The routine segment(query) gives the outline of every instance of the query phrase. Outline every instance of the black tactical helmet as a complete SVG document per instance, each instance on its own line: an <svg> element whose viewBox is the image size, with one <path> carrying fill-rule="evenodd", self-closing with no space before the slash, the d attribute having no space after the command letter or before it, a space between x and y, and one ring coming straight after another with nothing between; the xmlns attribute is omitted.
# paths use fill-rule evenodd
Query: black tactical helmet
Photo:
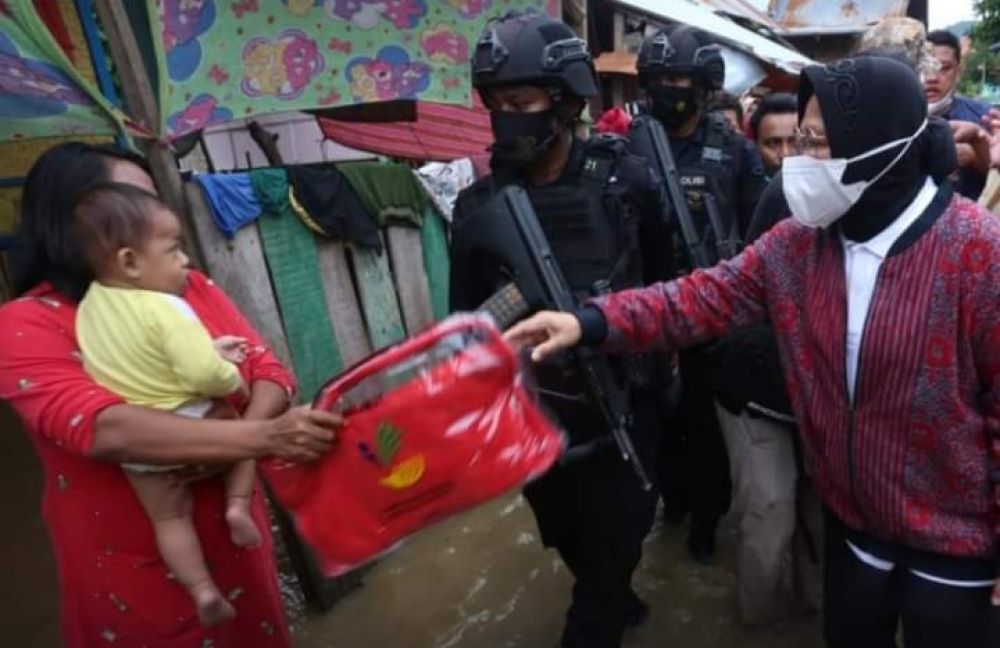
<svg viewBox="0 0 1000 648"><path fill-rule="evenodd" d="M715 91L722 89L725 77L725 65L719 46L713 43L707 34L688 25L679 24L670 28L661 30L643 41L636 63L640 87L646 87L651 75L668 73L678 76L686 76L702 80L708 89Z"/></svg>
<svg viewBox="0 0 1000 648"><path fill-rule="evenodd" d="M558 86L581 99L598 95L595 70L585 41L577 36L567 25L530 9L524 12L511 11L499 19L488 23L477 44L471 61L473 86L481 92L490 88L503 85L522 84L545 86Z"/></svg>

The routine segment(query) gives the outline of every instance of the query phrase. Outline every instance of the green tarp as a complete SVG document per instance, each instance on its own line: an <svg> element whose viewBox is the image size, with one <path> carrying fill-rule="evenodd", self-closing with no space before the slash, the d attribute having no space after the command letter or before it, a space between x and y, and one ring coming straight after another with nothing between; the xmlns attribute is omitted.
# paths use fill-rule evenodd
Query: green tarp
<svg viewBox="0 0 1000 648"><path fill-rule="evenodd" d="M49 137L91 135L110 135L120 132L121 115L78 73L53 38L29 0L2 0L0 4L0 141Z"/></svg>

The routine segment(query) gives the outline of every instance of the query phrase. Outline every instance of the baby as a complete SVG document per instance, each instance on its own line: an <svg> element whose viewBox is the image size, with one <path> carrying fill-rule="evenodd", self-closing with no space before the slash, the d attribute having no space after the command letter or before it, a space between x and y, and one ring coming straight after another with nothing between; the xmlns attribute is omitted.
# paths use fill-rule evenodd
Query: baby
<svg viewBox="0 0 1000 648"><path fill-rule="evenodd" d="M246 359L246 341L230 336L212 339L189 305L181 297L187 282L187 258L181 248L181 227L175 214L153 195L131 185L108 183L89 188L78 200L72 217L85 258L95 279L77 308L76 331L86 369L99 384L118 394L130 404L172 411L180 415L202 418L212 409L212 400L245 390L237 365ZM168 473L179 466L123 464L124 472L152 522L159 551L166 565L191 595L202 624L212 626L235 616L235 610L211 579L191 517L191 491ZM233 466L226 475L226 519L234 544L246 547L258 545L262 539L249 510L255 478L255 463L249 459Z"/></svg>

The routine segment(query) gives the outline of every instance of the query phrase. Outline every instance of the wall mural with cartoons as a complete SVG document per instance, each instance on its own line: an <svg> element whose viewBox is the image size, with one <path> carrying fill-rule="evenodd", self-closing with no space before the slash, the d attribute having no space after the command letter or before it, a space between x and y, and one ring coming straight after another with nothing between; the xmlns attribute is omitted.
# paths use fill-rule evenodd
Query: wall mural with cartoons
<svg viewBox="0 0 1000 648"><path fill-rule="evenodd" d="M479 33L488 20L509 10L533 7L557 14L559 0L147 0L154 34L162 36L156 44L160 69L160 101L164 132L170 139L227 120L258 114L402 99L414 99L470 105L469 56Z"/></svg>

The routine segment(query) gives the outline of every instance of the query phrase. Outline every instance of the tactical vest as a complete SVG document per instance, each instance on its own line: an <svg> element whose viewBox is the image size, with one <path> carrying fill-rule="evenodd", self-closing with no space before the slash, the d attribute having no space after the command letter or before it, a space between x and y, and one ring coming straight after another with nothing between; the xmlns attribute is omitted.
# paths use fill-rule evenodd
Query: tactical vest
<svg viewBox="0 0 1000 648"><path fill-rule="evenodd" d="M528 192L554 255L567 282L579 302L607 292L642 285L642 270L638 244L638 213L631 205L627 195L629 188L619 181L617 174L619 162L626 153L626 140L616 136L600 135L586 141L582 167L576 182L561 182L551 185L529 188Z"/></svg>
<svg viewBox="0 0 1000 648"><path fill-rule="evenodd" d="M696 163L677 161L679 179L683 191L687 194L689 208L697 231L702 240L707 241L706 248L717 263L720 259L717 249L717 240L708 218L706 205L707 195L713 196L726 235L732 239L739 240L738 220L734 201L739 174L743 172L739 165L742 159L739 138L735 137L730 124L724 116L717 112L709 112L705 119L705 137L700 155ZM681 268L690 268L690 262L684 254L678 260ZM682 245L677 250L687 249Z"/></svg>
<svg viewBox="0 0 1000 648"><path fill-rule="evenodd" d="M638 243L639 215L628 197L630 188L620 181L617 174L620 163L627 150L627 140L616 136L600 135L585 142L582 165L579 172L568 181L527 189L547 240L566 281L578 303L608 292L642 285L642 269ZM556 362L536 367L535 374L546 404L566 428L574 444L606 434L606 423L597 409L586 403L581 378L571 365ZM647 383L650 378L650 361L648 357L618 355L611 358L612 369L620 384L630 387Z"/></svg>

